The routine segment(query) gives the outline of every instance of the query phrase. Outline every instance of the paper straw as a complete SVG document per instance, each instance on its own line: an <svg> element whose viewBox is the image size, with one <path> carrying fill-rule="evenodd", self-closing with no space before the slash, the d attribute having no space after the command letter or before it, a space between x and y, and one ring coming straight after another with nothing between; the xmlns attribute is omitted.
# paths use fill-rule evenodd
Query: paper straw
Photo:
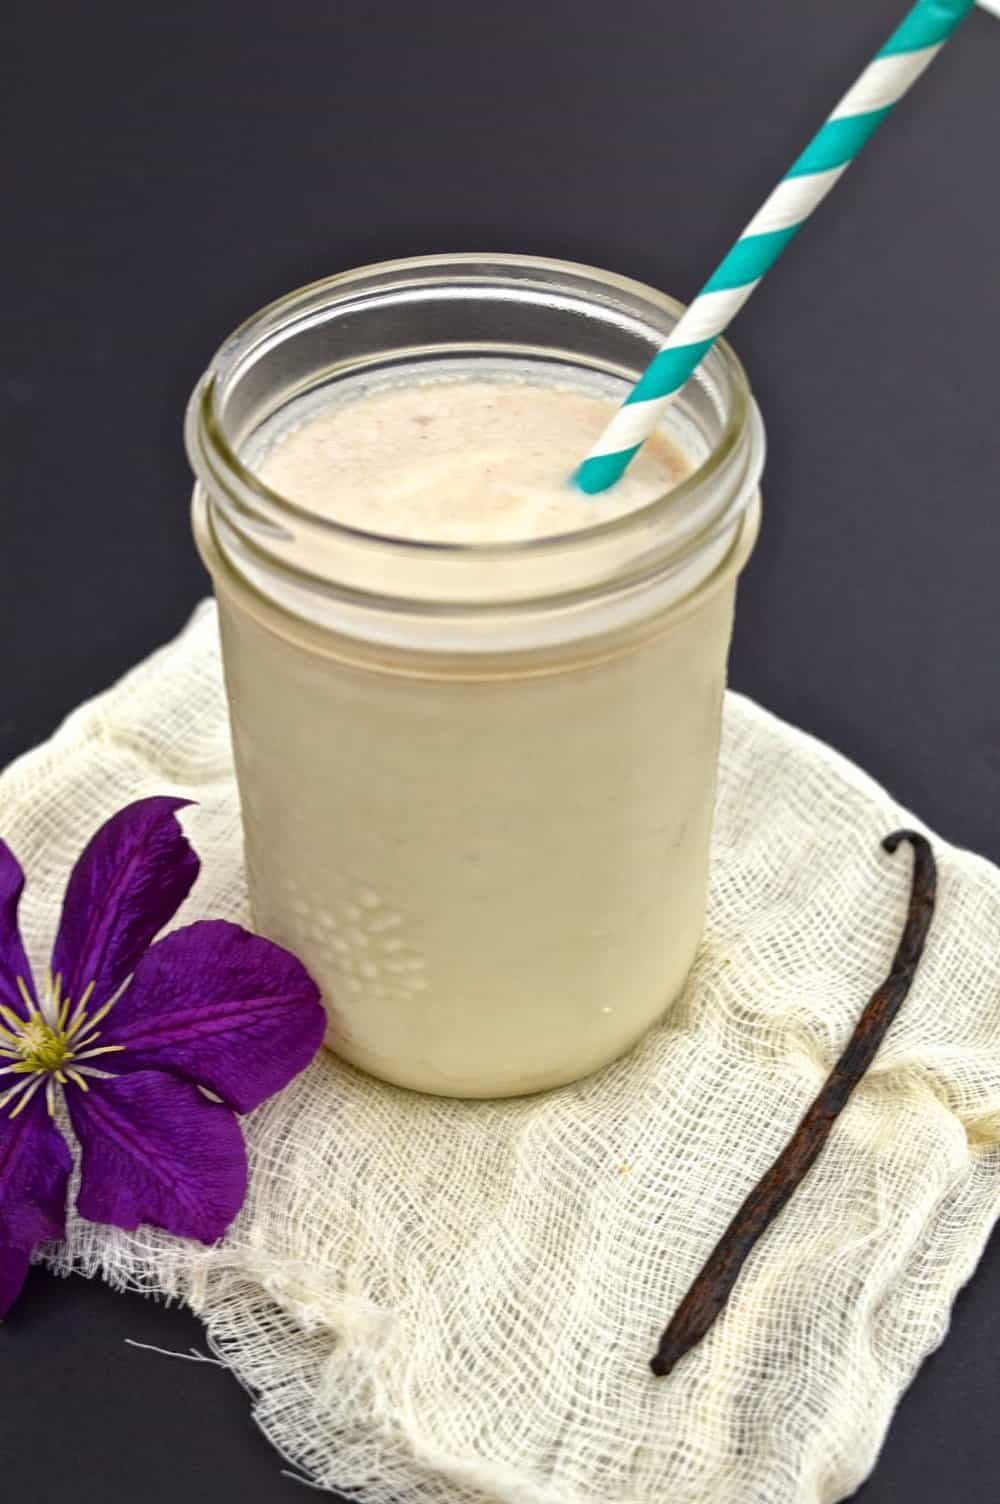
<svg viewBox="0 0 1000 1504"><path fill-rule="evenodd" d="M667 340L576 472L575 481L584 493L599 493L614 484L657 424L667 404L686 381L784 249L892 109L922 73L973 6L976 0L918 0L765 202L684 313Z"/></svg>

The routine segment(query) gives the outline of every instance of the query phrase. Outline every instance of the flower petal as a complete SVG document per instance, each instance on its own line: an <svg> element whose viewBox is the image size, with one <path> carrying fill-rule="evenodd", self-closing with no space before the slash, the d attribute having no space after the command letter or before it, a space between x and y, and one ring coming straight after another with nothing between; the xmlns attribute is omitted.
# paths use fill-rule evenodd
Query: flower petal
<svg viewBox="0 0 1000 1504"><path fill-rule="evenodd" d="M90 1002L91 1012L114 994L161 928L171 919L196 879L200 862L183 834L174 812L192 802L186 799L160 796L140 800L120 810L95 833L78 860L68 882L52 963L53 971L62 975L62 995L78 1002L87 985L95 983Z"/></svg>
<svg viewBox="0 0 1000 1504"><path fill-rule="evenodd" d="M247 1181L246 1155L239 1123L227 1107L208 1101L195 1086L152 1071L124 1077L90 1078L86 1094L75 1086L66 1090L71 1119L82 1148L81 1176L77 1207L83 1217L130 1230L145 1222L210 1244L220 1237L243 1204Z"/></svg>
<svg viewBox="0 0 1000 1504"><path fill-rule="evenodd" d="M0 1001L23 1017L27 1012L17 984L18 976L23 979L31 995L35 996L33 979L20 934L18 923L18 908L24 885L24 875L20 865L4 841L0 841Z"/></svg>
<svg viewBox="0 0 1000 1504"><path fill-rule="evenodd" d="M238 1111L247 1112L284 1086L311 1061L322 1041L326 1021L317 987L299 961L286 950L227 921L202 921L173 932L148 950L102 1028L99 1043L125 1046L123 1053L107 1057L116 1073L153 1068L170 1071L209 1089Z"/></svg>
<svg viewBox="0 0 1000 1504"><path fill-rule="evenodd" d="M44 1088L35 1091L28 1103L14 1118L10 1114L17 1104L17 1098L0 1112L0 1317L8 1311L19 1294L26 1275L33 1247L39 1242L63 1237L65 1227L66 1188L71 1166L70 1151L46 1108Z"/></svg>

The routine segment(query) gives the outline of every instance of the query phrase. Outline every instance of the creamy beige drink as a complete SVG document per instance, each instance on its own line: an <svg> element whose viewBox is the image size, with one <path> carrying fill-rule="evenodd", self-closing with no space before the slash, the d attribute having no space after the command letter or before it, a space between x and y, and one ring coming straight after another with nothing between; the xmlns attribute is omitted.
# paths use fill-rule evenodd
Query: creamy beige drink
<svg viewBox="0 0 1000 1504"><path fill-rule="evenodd" d="M671 490L691 468L681 450L664 434L655 435L636 458L619 484L603 494L586 497L571 483L573 470L614 411L615 403L595 389L530 384L524 377L486 366L478 380L473 366L467 376L433 366L401 385L383 381L360 396L352 391L283 433L256 464L261 478L277 491L337 521L375 533L423 541L485 543L523 540L582 530L635 510Z"/></svg>
<svg viewBox="0 0 1000 1504"><path fill-rule="evenodd" d="M265 489L238 511L196 500L196 533L216 584L255 922L296 952L321 984L330 1015L329 1045L350 1062L393 1083L447 1095L495 1096L536 1091L584 1076L629 1048L680 992L701 938L722 699L736 575L752 544L756 515L740 508L703 532L684 429L656 436L613 492L587 499L567 479L609 416L615 384L584 371L489 359L391 366L287 401L242 444L243 462ZM676 549L665 569L660 527L689 517L694 542ZM676 517L662 499L679 485Z"/></svg>

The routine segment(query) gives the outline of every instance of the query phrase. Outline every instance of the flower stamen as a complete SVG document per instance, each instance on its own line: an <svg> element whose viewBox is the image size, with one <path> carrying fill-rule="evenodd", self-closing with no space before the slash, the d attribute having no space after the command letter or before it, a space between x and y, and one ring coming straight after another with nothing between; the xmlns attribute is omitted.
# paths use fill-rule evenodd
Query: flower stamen
<svg viewBox="0 0 1000 1504"><path fill-rule="evenodd" d="M61 974L57 973L53 979L51 970L47 969L46 975L47 979L46 991L41 1001L40 1008L42 1015L51 1028L57 1030L60 1007Z"/></svg>
<svg viewBox="0 0 1000 1504"><path fill-rule="evenodd" d="M61 974L48 975L46 996L40 1001L33 998L24 979L16 978L19 992L26 1005L27 1017L20 1016L0 1003L0 1016L5 1022L0 1028L0 1062L0 1075L19 1075L25 1078L0 1096L0 1110L18 1098L10 1117L22 1111L38 1089L44 1084L48 1111L54 1115L57 1088L75 1084L85 1091L89 1089L83 1079L85 1074L102 1075L79 1063L124 1050L122 1045L98 1045L100 1025L109 1012L114 1000L106 1004L88 1019L85 1007L96 985L91 982L74 1008L68 996L63 996Z"/></svg>
<svg viewBox="0 0 1000 1504"><path fill-rule="evenodd" d="M10 1027L13 1032L13 1037L19 1033L20 1029L24 1022L24 1019L7 1006L0 1003L0 1015ZM9 1030L4 1030L5 1035L9 1033Z"/></svg>
<svg viewBox="0 0 1000 1504"><path fill-rule="evenodd" d="M14 1087L7 1090L0 1099L0 1107L4 1106L21 1092L26 1089L31 1082L32 1077L26 1077Z"/></svg>
<svg viewBox="0 0 1000 1504"><path fill-rule="evenodd" d="M21 1091L23 1086L28 1086L17 1105L9 1115L11 1120L17 1117L42 1085L45 1079L42 1075L38 1075L33 1078L27 1078L25 1082L8 1095L8 1099Z"/></svg>
<svg viewBox="0 0 1000 1504"><path fill-rule="evenodd" d="M77 1042L81 1044L85 1042L85 1037L90 1036L111 1010L116 1000L114 999L104 1004L88 1021L85 1014L80 1017L79 1022L73 1025L72 1029L67 1031L67 1037L71 1038L78 1030L83 1029Z"/></svg>
<svg viewBox="0 0 1000 1504"><path fill-rule="evenodd" d="M85 989L74 1011L66 1030L67 1038L71 1038L79 1029L83 1023L86 1015L86 1008L95 986L95 982L91 981Z"/></svg>
<svg viewBox="0 0 1000 1504"><path fill-rule="evenodd" d="M57 1019L57 1027L61 1030L65 1030L67 1020L70 1010L71 1004L71 1000L68 995L63 1001L60 1007Z"/></svg>

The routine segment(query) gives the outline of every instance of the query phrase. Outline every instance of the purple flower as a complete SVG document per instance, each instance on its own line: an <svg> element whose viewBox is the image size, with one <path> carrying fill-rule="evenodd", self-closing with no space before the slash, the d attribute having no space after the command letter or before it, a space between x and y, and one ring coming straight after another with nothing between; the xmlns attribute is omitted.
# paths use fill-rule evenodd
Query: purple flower
<svg viewBox="0 0 1000 1504"><path fill-rule="evenodd" d="M315 984L291 953L226 921L200 921L151 943L188 894L201 866L174 815L188 800L154 796L126 806L95 833L71 872L45 987L35 986L16 918L25 877L10 849L0 840L0 1316L19 1295L36 1242L63 1236L71 1155L54 1119L57 1092L62 1092L82 1154L77 1207L82 1216L131 1230L143 1221L209 1243L220 1237L243 1203L247 1179L246 1154L237 1119L288 1083L313 1058L323 1038L324 1013Z"/></svg>

